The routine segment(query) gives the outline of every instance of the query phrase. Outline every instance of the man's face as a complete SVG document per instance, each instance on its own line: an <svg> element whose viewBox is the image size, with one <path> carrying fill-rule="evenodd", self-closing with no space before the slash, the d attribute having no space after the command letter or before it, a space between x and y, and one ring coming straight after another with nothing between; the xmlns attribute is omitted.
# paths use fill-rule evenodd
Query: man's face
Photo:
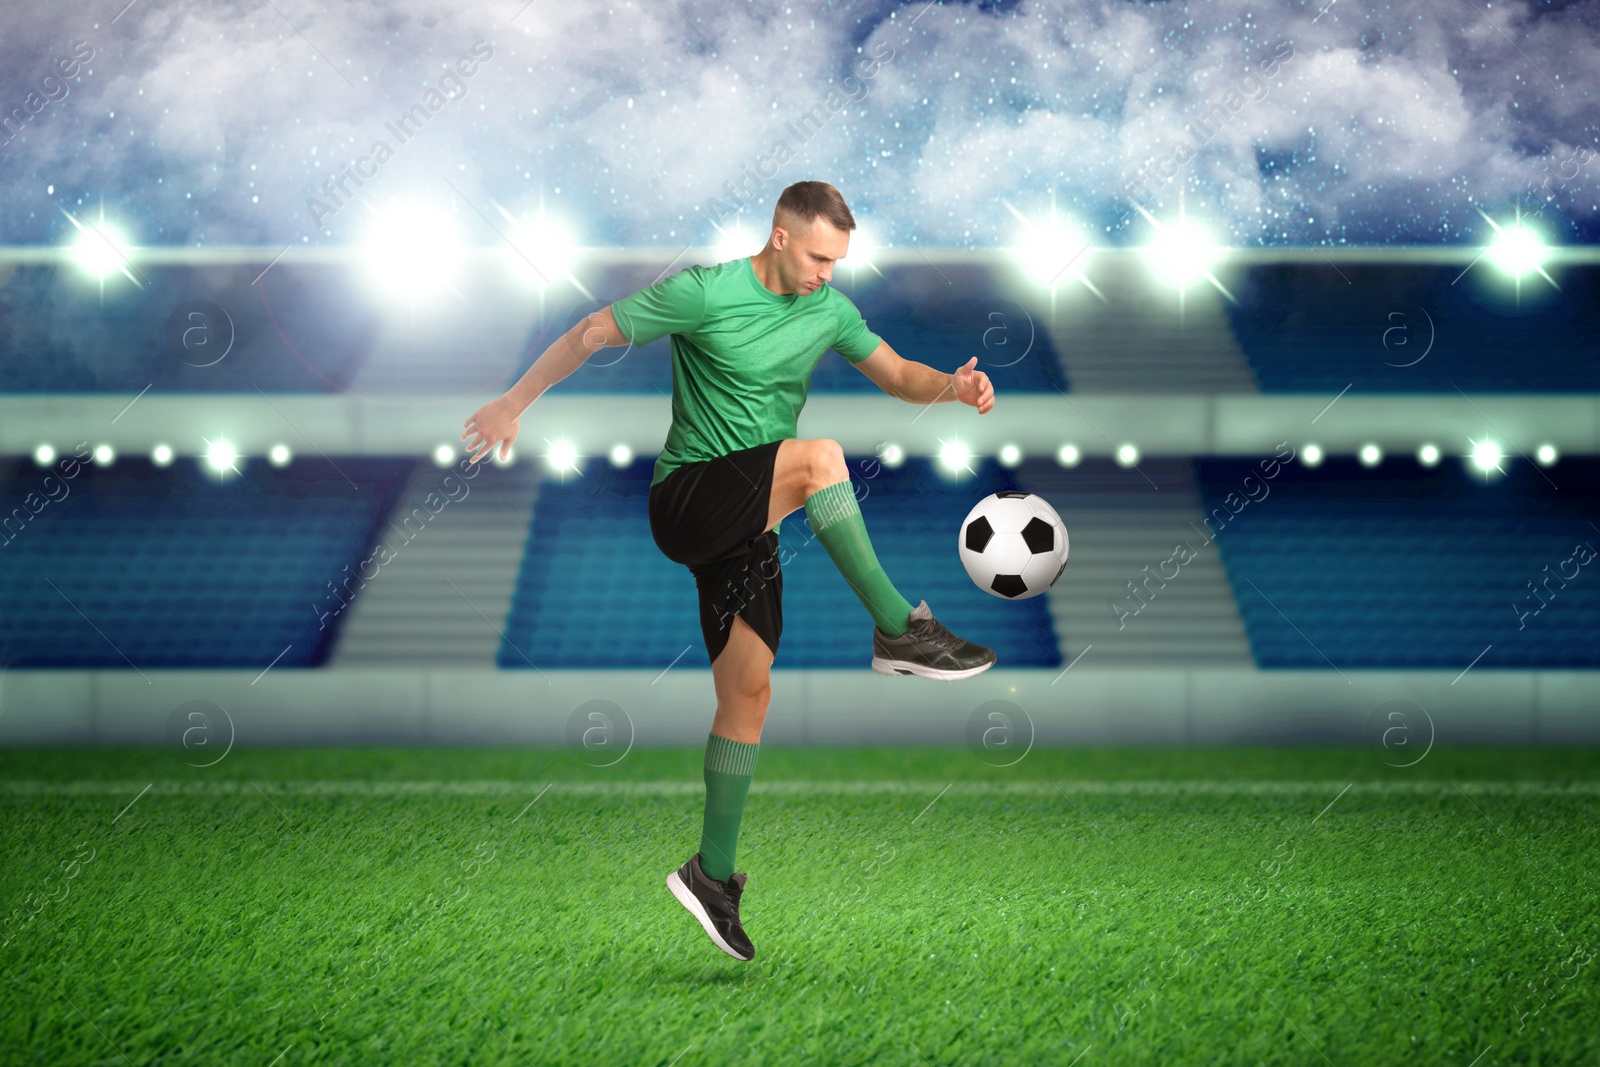
<svg viewBox="0 0 1600 1067"><path fill-rule="evenodd" d="M839 229L820 216L813 220L808 232L792 233L786 230L788 240L780 255L786 286L801 296L809 295L831 279L835 264L848 254L849 232Z"/></svg>

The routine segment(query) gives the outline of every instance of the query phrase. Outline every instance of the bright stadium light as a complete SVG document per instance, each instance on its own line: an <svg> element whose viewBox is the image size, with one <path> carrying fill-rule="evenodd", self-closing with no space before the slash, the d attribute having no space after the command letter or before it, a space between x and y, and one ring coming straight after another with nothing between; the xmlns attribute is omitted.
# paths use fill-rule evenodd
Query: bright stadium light
<svg viewBox="0 0 1600 1067"><path fill-rule="evenodd" d="M1503 473L1500 464L1503 454L1499 446L1487 437L1484 441L1473 441L1470 456L1471 464L1486 475L1493 472Z"/></svg>
<svg viewBox="0 0 1600 1067"><path fill-rule="evenodd" d="M1014 468L1022 462L1022 453L1020 447L1014 444L1005 444L999 450L997 458L1002 466L1009 468Z"/></svg>
<svg viewBox="0 0 1600 1067"><path fill-rule="evenodd" d="M1374 467L1380 463L1382 458L1381 450L1376 444L1368 443L1361 447L1358 454L1361 463L1368 467Z"/></svg>
<svg viewBox="0 0 1600 1067"><path fill-rule="evenodd" d="M618 443L609 451L609 460L615 468L625 468L631 464L633 457L633 452L627 444Z"/></svg>
<svg viewBox="0 0 1600 1067"><path fill-rule="evenodd" d="M56 453L53 447L46 442L37 446L33 454L36 464L42 467L50 466L55 461Z"/></svg>
<svg viewBox="0 0 1600 1067"><path fill-rule="evenodd" d="M719 263L755 255L764 247L765 240L757 236L740 224L736 222L727 228L716 226L718 237L714 247L715 260Z"/></svg>
<svg viewBox="0 0 1600 1067"><path fill-rule="evenodd" d="M1318 444L1308 443L1301 448L1300 458L1305 466L1314 468L1320 465L1324 457L1324 452Z"/></svg>
<svg viewBox="0 0 1600 1067"><path fill-rule="evenodd" d="M1539 445L1536 451L1536 460L1542 466L1548 467L1554 465L1559 457L1557 449L1554 445L1546 443Z"/></svg>
<svg viewBox="0 0 1600 1067"><path fill-rule="evenodd" d="M952 474L958 474L964 471L971 472L970 462L973 457L969 448L959 440L941 441L938 454L940 464L948 472Z"/></svg>
<svg viewBox="0 0 1600 1067"><path fill-rule="evenodd" d="M269 462L276 467L283 467L288 465L292 458L291 450L285 444L279 443L270 447L268 454Z"/></svg>
<svg viewBox="0 0 1600 1067"><path fill-rule="evenodd" d="M1485 254L1489 261L1512 278L1519 279L1530 273L1541 272L1550 251L1536 231L1525 225L1520 217L1510 228L1496 228L1496 233Z"/></svg>
<svg viewBox="0 0 1600 1067"><path fill-rule="evenodd" d="M901 466L905 458L905 453L899 445L891 443L885 445L880 455L880 459L885 466L893 469Z"/></svg>
<svg viewBox="0 0 1600 1067"><path fill-rule="evenodd" d="M876 256L881 247L874 234L859 226L856 230L849 234L848 251L845 258L840 261L841 265L851 268L853 277L861 270L874 268Z"/></svg>
<svg viewBox="0 0 1600 1067"><path fill-rule="evenodd" d="M575 445L563 438L549 443L549 449L545 456L548 466L558 474L576 470L578 466L578 455Z"/></svg>
<svg viewBox="0 0 1600 1067"><path fill-rule="evenodd" d="M365 259L371 281L385 293L411 301L433 297L452 287L462 259L463 251L456 226L448 216L427 204L411 203L380 211L369 227L364 244Z"/></svg>
<svg viewBox="0 0 1600 1067"><path fill-rule="evenodd" d="M535 216L525 212L519 216L512 214L496 203L495 207L508 223L506 237L509 246L501 250L514 275L524 282L540 286L546 286L570 277L570 271L578 256L578 247L569 229L559 221L546 216L542 206Z"/></svg>
<svg viewBox="0 0 1600 1067"><path fill-rule="evenodd" d="M154 446L151 453L151 460L157 467L167 467L172 463L174 456L174 451L169 445L162 443Z"/></svg>
<svg viewBox="0 0 1600 1067"><path fill-rule="evenodd" d="M1433 467L1440 461L1440 449L1432 443L1422 445L1418 452L1418 460L1424 467Z"/></svg>
<svg viewBox="0 0 1600 1067"><path fill-rule="evenodd" d="M105 467L111 465L115 459L115 452L110 444L98 444L93 451L93 461L99 466Z"/></svg>
<svg viewBox="0 0 1600 1067"><path fill-rule="evenodd" d="M122 230L114 224L105 223L103 215L98 223L83 222L69 215L69 219L79 232L69 250L69 255L73 263L88 276L101 281L115 274L121 274L132 280L133 276L129 269L130 245Z"/></svg>
<svg viewBox="0 0 1600 1067"><path fill-rule="evenodd" d="M1074 467L1081 461L1081 453L1077 446L1070 444L1064 444L1058 451L1056 459L1061 466L1069 468Z"/></svg>
<svg viewBox="0 0 1600 1067"><path fill-rule="evenodd" d="M1009 249L1019 265L1030 279L1051 288L1074 278L1082 279L1082 271L1092 250L1091 243L1081 228L1075 222L1057 216L1053 202L1048 217L1031 219L1006 202L1006 207L1022 226L1017 242Z"/></svg>
<svg viewBox="0 0 1600 1067"><path fill-rule="evenodd" d="M1124 468L1132 467L1136 465L1140 457L1138 450L1132 443L1125 443L1116 449L1115 458L1117 463Z"/></svg>
<svg viewBox="0 0 1600 1067"><path fill-rule="evenodd" d="M453 447L447 444L439 444L433 452L433 460L440 468L449 466L455 461L455 451Z"/></svg>
<svg viewBox="0 0 1600 1067"><path fill-rule="evenodd" d="M205 462L212 471L224 477L231 473L239 473L236 463L240 455L234 445L224 439L213 441L206 439Z"/></svg>
<svg viewBox="0 0 1600 1067"><path fill-rule="evenodd" d="M1182 291L1207 279L1217 284L1212 272L1214 267L1223 259L1225 253L1208 231L1180 217L1175 223L1157 224L1157 235L1144 249L1148 264L1157 277Z"/></svg>

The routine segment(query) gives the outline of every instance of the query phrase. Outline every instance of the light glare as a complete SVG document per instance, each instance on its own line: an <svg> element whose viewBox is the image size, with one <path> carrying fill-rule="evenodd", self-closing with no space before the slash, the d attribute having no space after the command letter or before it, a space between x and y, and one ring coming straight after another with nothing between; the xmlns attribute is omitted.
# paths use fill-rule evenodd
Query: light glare
<svg viewBox="0 0 1600 1067"><path fill-rule="evenodd" d="M367 264L373 281L389 294L413 300L435 296L450 287L460 266L462 251L459 237L451 220L433 208L419 204L407 204L381 213L368 232L365 248Z"/></svg>
<svg viewBox="0 0 1600 1067"><path fill-rule="evenodd" d="M1486 472L1499 469L1499 465L1502 455L1500 448L1491 439L1473 443L1471 458L1474 465L1481 471Z"/></svg>
<svg viewBox="0 0 1600 1067"><path fill-rule="evenodd" d="M967 468L971 458L971 451L960 441L953 440L940 443L939 459L942 466L951 473L957 473Z"/></svg>
<svg viewBox="0 0 1600 1067"><path fill-rule="evenodd" d="M205 455L207 465L214 471L220 474L231 472L236 472L235 464L238 457L237 451L233 445L225 439L220 439L214 442L208 440Z"/></svg>

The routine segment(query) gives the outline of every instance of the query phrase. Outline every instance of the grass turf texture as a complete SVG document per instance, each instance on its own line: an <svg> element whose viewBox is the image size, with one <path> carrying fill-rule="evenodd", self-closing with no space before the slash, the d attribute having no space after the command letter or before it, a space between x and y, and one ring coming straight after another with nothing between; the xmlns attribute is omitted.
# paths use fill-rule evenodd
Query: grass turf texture
<svg viewBox="0 0 1600 1067"><path fill-rule="evenodd" d="M991 769L961 750L797 750L764 745L744 820L738 867L751 873L743 913L759 955L747 965L720 954L662 884L699 840L701 749L635 751L612 768L588 768L564 750L239 750L205 770L156 751L0 751L0 908L5 913L0 1063L587 1063L1331 1063L1564 1063L1600 1061L1595 1029L1600 752L1436 750L1410 769L1386 767L1390 752L1330 750L1035 750L1013 768Z"/></svg>

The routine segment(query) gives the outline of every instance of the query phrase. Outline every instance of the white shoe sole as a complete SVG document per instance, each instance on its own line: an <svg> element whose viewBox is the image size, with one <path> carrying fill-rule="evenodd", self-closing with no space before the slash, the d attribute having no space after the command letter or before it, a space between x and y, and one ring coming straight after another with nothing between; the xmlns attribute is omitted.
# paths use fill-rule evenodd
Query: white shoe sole
<svg viewBox="0 0 1600 1067"><path fill-rule="evenodd" d="M874 656L871 662L872 669L878 673L888 675L898 675L911 674L934 679L951 681L969 678L981 673L993 666L995 661L991 661L974 668L962 670L943 670L905 661L892 660Z"/></svg>
<svg viewBox="0 0 1600 1067"><path fill-rule="evenodd" d="M688 886L680 879L678 870L667 875L666 884L676 899L695 917L712 941L725 953L742 962L748 962L749 958L742 956L723 940L716 930L707 912Z"/></svg>

